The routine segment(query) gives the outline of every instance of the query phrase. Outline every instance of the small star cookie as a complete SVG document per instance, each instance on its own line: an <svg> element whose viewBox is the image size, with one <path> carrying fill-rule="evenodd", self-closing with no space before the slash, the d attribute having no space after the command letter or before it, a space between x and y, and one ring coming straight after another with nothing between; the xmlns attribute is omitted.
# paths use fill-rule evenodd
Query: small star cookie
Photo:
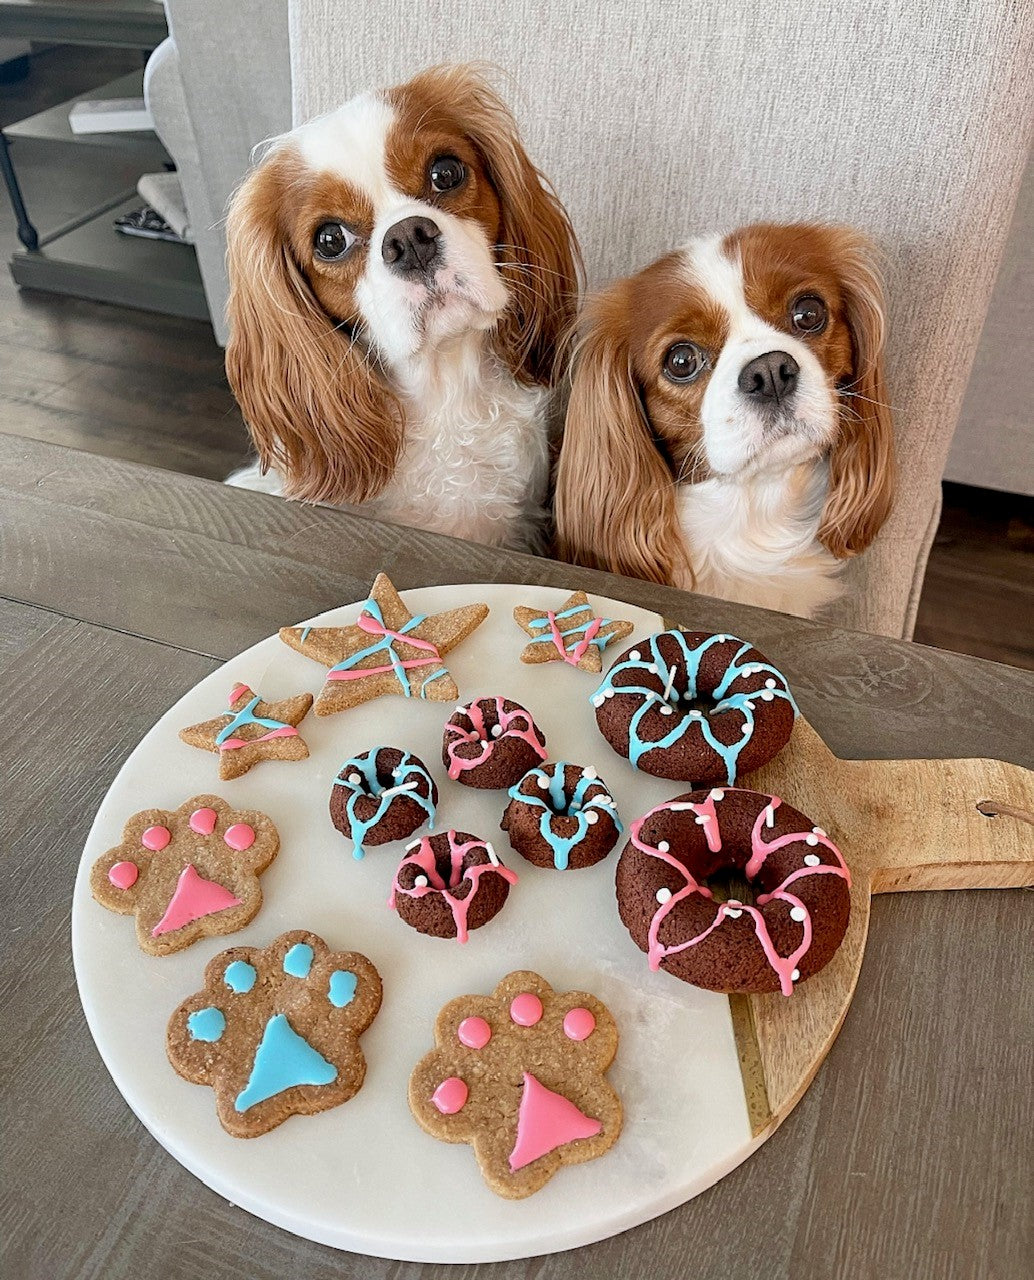
<svg viewBox="0 0 1034 1280"><path fill-rule="evenodd" d="M355 625L340 627L292 627L280 629L280 639L292 648L330 668L326 682L315 703L316 715L331 715L387 694L449 702L458 699L459 688L441 658L475 631L489 613L486 604L474 604L432 615L412 615L384 573L377 577Z"/></svg>
<svg viewBox="0 0 1034 1280"><path fill-rule="evenodd" d="M602 670L602 652L612 641L627 637L634 629L632 622L602 618L595 615L585 593L580 591L572 594L556 612L520 606L513 610L514 619L532 639L521 652L520 661L533 664L561 661L588 672L599 674Z"/></svg>
<svg viewBox="0 0 1034 1280"><path fill-rule="evenodd" d="M246 685L238 684L231 692L228 712L210 720L180 730L180 739L188 745L220 754L219 775L221 780L231 780L244 774L262 760L298 761L308 758L308 749L296 727L312 707L313 695L305 693L277 702L265 702Z"/></svg>

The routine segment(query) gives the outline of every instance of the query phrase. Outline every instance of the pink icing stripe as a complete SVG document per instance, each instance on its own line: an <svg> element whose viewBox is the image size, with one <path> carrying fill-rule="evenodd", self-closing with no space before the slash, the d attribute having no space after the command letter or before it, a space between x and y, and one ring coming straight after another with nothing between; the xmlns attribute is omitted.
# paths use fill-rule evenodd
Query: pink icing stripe
<svg viewBox="0 0 1034 1280"><path fill-rule="evenodd" d="M594 618L587 627L583 639L579 641L569 650L565 647L564 638L556 623L556 615L554 611L547 611L547 616L553 641L557 649L566 662L572 665L576 665L586 653L592 641L600 630L603 620L599 618Z"/></svg>
<svg viewBox="0 0 1034 1280"><path fill-rule="evenodd" d="M722 843L718 818L713 797L709 795L707 799L700 804L690 804L690 809L699 817L705 820L700 824L703 828L708 847L711 852L720 852L722 848Z"/></svg>
<svg viewBox="0 0 1034 1280"><path fill-rule="evenodd" d="M842 856L837 848L829 838L816 832L786 834L766 843L760 835L769 808L773 815L782 802L778 797L772 796L768 805L757 817L751 834L752 855L745 868L745 874L748 879L753 879L758 873L771 853L793 842L804 840L816 847L820 845L833 853L850 887L850 875ZM812 840L808 841L808 836L814 836Z"/></svg>
<svg viewBox="0 0 1034 1280"><path fill-rule="evenodd" d="M442 658L438 648L432 643L423 639L389 629L372 616L364 612L358 616L357 624L360 629L368 634L402 643L414 648L430 653L431 657L396 661L383 666L341 669L331 669L327 674L327 680L354 680L377 674L384 674L396 671L400 666L404 671L442 663Z"/></svg>
<svg viewBox="0 0 1034 1280"><path fill-rule="evenodd" d="M222 885L200 876L192 864L188 864L179 876L176 889L162 918L151 932L153 937L159 937L165 933L179 929L199 918L242 904L240 899Z"/></svg>
<svg viewBox="0 0 1034 1280"><path fill-rule="evenodd" d="M219 746L220 751L237 749L252 743L259 743L274 739L298 735L298 728L288 725L247 740L233 737L224 740Z"/></svg>
<svg viewBox="0 0 1034 1280"><path fill-rule="evenodd" d="M243 695L252 695L252 692L248 686L244 684L239 684L234 687L231 693L229 701L230 708L233 709L235 703L241 699Z"/></svg>
<svg viewBox="0 0 1034 1280"><path fill-rule="evenodd" d="M435 854L430 844L431 837L425 836L421 841L419 847L402 860L396 873L388 903L390 908L395 909L398 892L417 899L434 892L440 892L450 907L456 927L458 942L465 943L468 939L467 917L470 905L476 895L481 876L487 873L498 873L512 886L519 879L514 872L500 863L491 861L463 868L462 864L469 851L488 848L484 841L474 839L462 844L457 843L455 830L446 832L449 845L451 866L448 884L437 871ZM407 889L399 884L399 875L405 866L416 866L427 878L428 884ZM463 898L456 897L451 890L457 890L465 880L471 883L470 892Z"/></svg>
<svg viewBox="0 0 1034 1280"><path fill-rule="evenodd" d="M447 743L446 750L449 759L448 775L451 780L456 780L462 772L475 768L487 759L497 741L506 736L521 738L532 747L541 760L546 759L547 754L529 713L523 708L508 712L503 709L504 698L498 696L494 699L498 723L503 731L498 738L493 738L486 727L484 713L480 704L490 699L482 699L465 709L472 727L469 731L450 723L445 726L445 732L452 735L452 740ZM457 755L456 751L459 746L471 743L480 743L479 755L468 759ZM518 718L525 722L525 728L513 727Z"/></svg>

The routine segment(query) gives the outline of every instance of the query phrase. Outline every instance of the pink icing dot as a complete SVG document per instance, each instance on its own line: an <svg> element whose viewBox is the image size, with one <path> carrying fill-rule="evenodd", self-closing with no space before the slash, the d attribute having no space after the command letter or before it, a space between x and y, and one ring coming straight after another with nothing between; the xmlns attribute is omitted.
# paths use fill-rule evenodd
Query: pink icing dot
<svg viewBox="0 0 1034 1280"><path fill-rule="evenodd" d="M511 1003L510 1014L511 1020L516 1024L527 1027L533 1026L541 1019L543 1012L542 1002L537 996L529 992L523 992L516 996Z"/></svg>
<svg viewBox="0 0 1034 1280"><path fill-rule="evenodd" d="M153 851L161 851L171 842L171 833L168 828L162 825L156 825L148 828L142 833L141 842L144 847Z"/></svg>
<svg viewBox="0 0 1034 1280"><path fill-rule="evenodd" d="M130 888L137 881L139 873L138 868L132 861L120 861L112 866L108 873L109 882L117 888L124 890Z"/></svg>
<svg viewBox="0 0 1034 1280"><path fill-rule="evenodd" d="M193 812L190 817L189 824L192 830L203 835L210 835L215 828L218 818L217 812L210 808L202 808Z"/></svg>
<svg viewBox="0 0 1034 1280"><path fill-rule="evenodd" d="M577 1007L569 1011L564 1018L563 1027L565 1035L573 1041L582 1041L588 1038L596 1028L596 1020L591 1011L583 1007Z"/></svg>
<svg viewBox="0 0 1034 1280"><path fill-rule="evenodd" d="M226 844L237 851L244 851L251 847L257 837L253 828L247 824L235 824L228 828L223 837Z"/></svg>
<svg viewBox="0 0 1034 1280"><path fill-rule="evenodd" d="M468 1100L469 1092L467 1085L461 1078L454 1076L446 1079L439 1085L432 1096L432 1102L441 1114L453 1114L461 1110Z"/></svg>
<svg viewBox="0 0 1034 1280"><path fill-rule="evenodd" d="M472 1049L478 1050L484 1047L490 1040L492 1033L489 1025L485 1019L477 1016L464 1018L459 1025L457 1033L461 1043Z"/></svg>

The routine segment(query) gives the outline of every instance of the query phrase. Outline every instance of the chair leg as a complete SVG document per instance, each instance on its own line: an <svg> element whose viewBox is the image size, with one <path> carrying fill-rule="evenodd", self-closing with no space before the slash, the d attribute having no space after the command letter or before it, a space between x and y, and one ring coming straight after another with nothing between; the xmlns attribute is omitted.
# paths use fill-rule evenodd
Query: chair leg
<svg viewBox="0 0 1034 1280"><path fill-rule="evenodd" d="M30 221L10 156L8 140L0 129L0 168L16 218L18 238L28 251L36 251L39 247L39 238L36 229Z"/></svg>

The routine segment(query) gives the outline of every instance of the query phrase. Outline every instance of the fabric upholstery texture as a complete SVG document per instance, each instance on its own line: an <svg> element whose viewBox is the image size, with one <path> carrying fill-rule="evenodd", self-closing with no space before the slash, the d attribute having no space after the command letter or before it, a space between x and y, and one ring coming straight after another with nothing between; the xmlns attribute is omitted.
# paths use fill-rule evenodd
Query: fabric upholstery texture
<svg viewBox="0 0 1034 1280"><path fill-rule="evenodd" d="M582 0L426 3L400 19L396 0L290 0L290 29L295 121L323 112L364 88L390 85L435 62L486 60L500 67L498 83L517 114L532 156L552 178L582 240L590 286L636 269L691 235L726 230L752 220L840 220L871 233L885 257L890 309L889 387L896 418L901 484L895 512L872 549L844 571L849 590L827 616L843 626L909 636L939 505L939 485L1030 146L1034 106L1034 6L1002 0L862 0L854 5L826 0L743 0L735 5L688 5L682 0L633 0L621 5Z"/></svg>

